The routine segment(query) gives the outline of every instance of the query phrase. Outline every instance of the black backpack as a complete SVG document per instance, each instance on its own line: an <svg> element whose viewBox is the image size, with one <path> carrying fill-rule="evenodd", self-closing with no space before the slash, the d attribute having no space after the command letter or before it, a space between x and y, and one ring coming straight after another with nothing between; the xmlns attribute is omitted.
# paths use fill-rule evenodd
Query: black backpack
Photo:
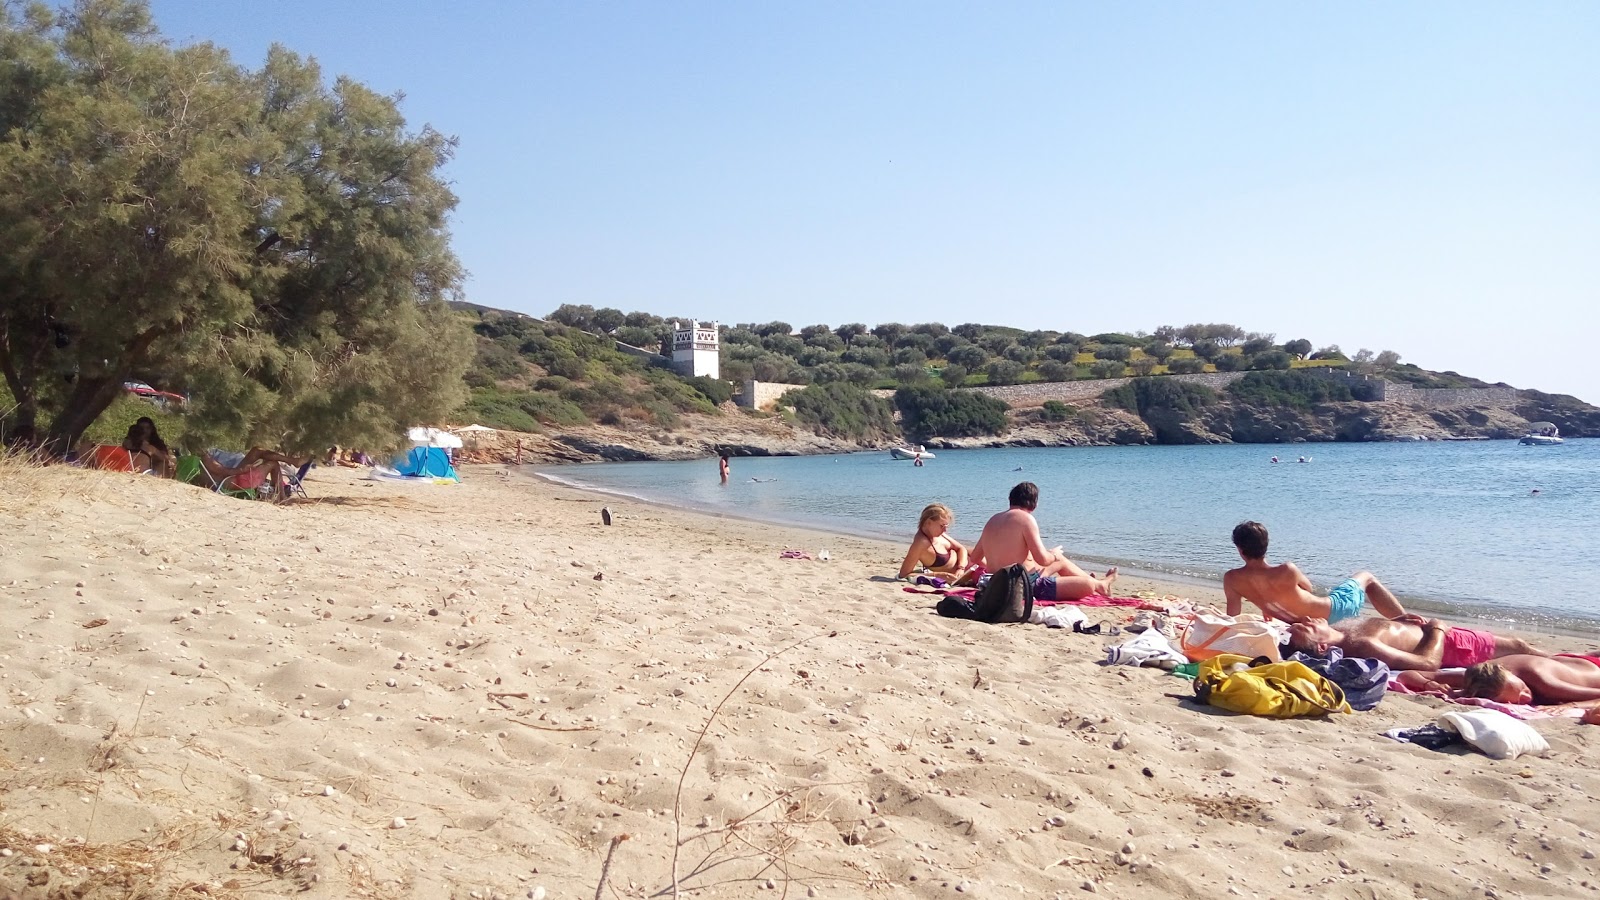
<svg viewBox="0 0 1600 900"><path fill-rule="evenodd" d="M973 602L947 596L937 604L937 611L942 616L977 620L995 624L1028 622L1033 608L1032 581L1022 564L1015 564L991 574L977 592Z"/></svg>

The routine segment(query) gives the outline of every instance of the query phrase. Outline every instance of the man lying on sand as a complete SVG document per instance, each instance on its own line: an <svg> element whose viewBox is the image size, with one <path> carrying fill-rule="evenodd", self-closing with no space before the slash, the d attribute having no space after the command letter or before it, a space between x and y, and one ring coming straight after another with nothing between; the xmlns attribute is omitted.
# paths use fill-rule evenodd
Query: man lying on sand
<svg viewBox="0 0 1600 900"><path fill-rule="evenodd" d="M1396 619L1368 618L1352 623L1342 630L1334 629L1325 618L1313 617L1290 626L1287 644L1291 650L1325 656L1330 648L1339 647L1346 656L1377 659L1393 670L1433 670L1471 666L1496 658L1515 654L1546 655L1521 639L1499 636L1489 632L1445 625L1438 620L1408 614Z"/></svg>
<svg viewBox="0 0 1600 900"><path fill-rule="evenodd" d="M1415 690L1441 690L1461 696L1489 699L1497 702L1541 705L1600 700L1600 658L1573 654L1557 654L1551 657L1519 654L1472 666L1460 672L1423 671L1407 672L1400 676L1401 683Z"/></svg>
<svg viewBox="0 0 1600 900"><path fill-rule="evenodd" d="M1076 600L1094 594L1109 596L1117 575L1116 567L1109 568L1104 579L1097 579L1060 554L1045 548L1033 512L1038 504L1038 487L1030 482L1023 482L1012 488L1009 497L1010 509L991 517L984 526L981 536L971 551L970 558L992 572L1020 563L1029 571L1034 600Z"/></svg>
<svg viewBox="0 0 1600 900"><path fill-rule="evenodd" d="M1225 573L1223 584L1229 616L1238 616L1246 599L1259 607L1265 616L1293 623L1320 617L1332 623L1355 617L1366 600L1385 618L1397 619L1406 613L1394 596L1370 572L1360 572L1335 587L1326 599L1316 596L1308 579L1291 561L1271 566L1265 560L1269 539L1266 527L1252 520L1237 525L1231 538L1245 565Z"/></svg>

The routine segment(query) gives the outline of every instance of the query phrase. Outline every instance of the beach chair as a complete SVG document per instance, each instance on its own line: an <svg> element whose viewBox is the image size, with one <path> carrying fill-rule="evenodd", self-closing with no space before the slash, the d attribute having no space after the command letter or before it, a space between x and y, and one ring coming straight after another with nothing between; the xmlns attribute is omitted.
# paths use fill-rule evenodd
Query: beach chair
<svg viewBox="0 0 1600 900"><path fill-rule="evenodd" d="M297 495L303 499L309 500L309 496L305 490L303 482L305 477L314 463L310 459L297 470L292 472L288 471L286 465L281 472L284 495L284 499L292 499Z"/></svg>
<svg viewBox="0 0 1600 900"><path fill-rule="evenodd" d="M243 476L228 476L218 480L205 467L197 455L185 455L178 458L177 465L177 480L207 488L217 493L241 499L257 499L259 495L257 488L260 484L246 486L237 480Z"/></svg>

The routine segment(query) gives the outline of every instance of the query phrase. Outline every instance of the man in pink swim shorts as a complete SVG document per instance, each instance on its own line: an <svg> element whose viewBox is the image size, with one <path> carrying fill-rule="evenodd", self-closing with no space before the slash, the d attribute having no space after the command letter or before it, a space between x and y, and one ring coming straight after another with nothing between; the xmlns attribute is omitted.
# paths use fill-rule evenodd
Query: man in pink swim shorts
<svg viewBox="0 0 1600 900"><path fill-rule="evenodd" d="M1378 659L1394 670L1432 670L1472 666L1495 658L1518 654L1547 656L1521 639L1496 635L1491 632L1448 626L1438 620L1408 614L1396 619L1368 618L1349 623L1342 630L1334 628L1324 619L1314 618L1290 626L1288 644L1289 650L1325 655L1331 647L1339 647L1345 656Z"/></svg>

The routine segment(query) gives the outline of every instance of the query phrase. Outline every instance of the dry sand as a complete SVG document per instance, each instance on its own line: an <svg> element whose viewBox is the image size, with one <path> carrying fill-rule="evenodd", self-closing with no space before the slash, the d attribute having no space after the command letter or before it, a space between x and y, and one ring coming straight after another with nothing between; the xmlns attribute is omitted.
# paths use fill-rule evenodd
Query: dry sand
<svg viewBox="0 0 1600 900"><path fill-rule="evenodd" d="M685 895L726 897L987 896L1451 898L1595 896L1599 729L1560 719L1534 723L1554 747L1548 758L1497 762L1471 752L1432 752L1380 738L1383 729L1432 721L1439 702L1391 696L1373 713L1279 722L1217 713L1180 700L1190 684L1156 670L1101 667L1105 639L1027 626L994 627L933 617L929 601L888 582L904 547L718 519L602 498L480 466L457 488L370 483L348 470L315 469L308 484L315 501L283 507L236 501L168 482L62 469L0 472L7 624L0 639L0 896L145 897L633 897L670 896L674 866ZM826 547L831 562L779 560L781 549Z"/></svg>

